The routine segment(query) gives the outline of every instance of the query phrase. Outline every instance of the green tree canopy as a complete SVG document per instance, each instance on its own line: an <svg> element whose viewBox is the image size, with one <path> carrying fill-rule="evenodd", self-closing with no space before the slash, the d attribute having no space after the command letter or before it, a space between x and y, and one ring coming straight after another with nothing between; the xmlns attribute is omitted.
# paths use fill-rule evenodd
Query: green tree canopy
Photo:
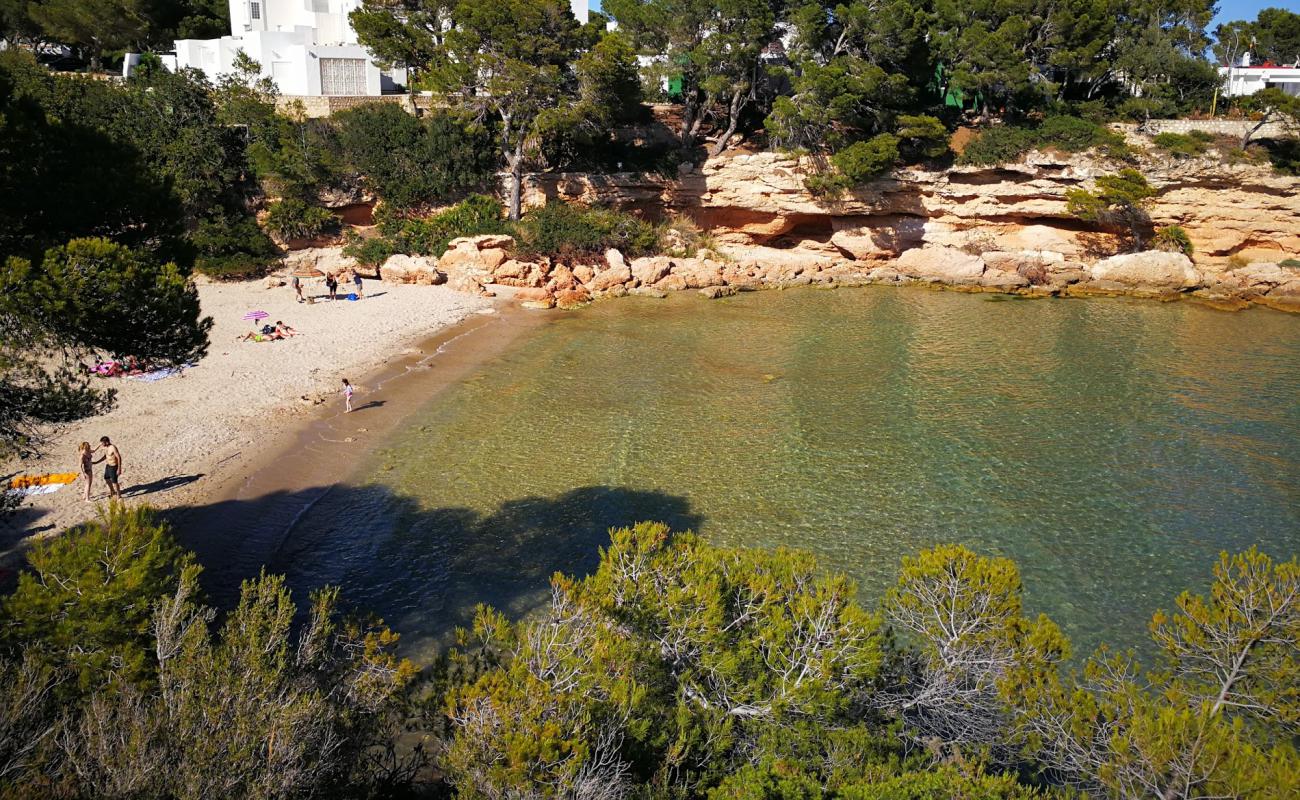
<svg viewBox="0 0 1300 800"><path fill-rule="evenodd" d="M684 146L695 145L706 122L712 121L719 132L711 150L720 153L738 129L744 115L759 98L765 73L760 57L764 49L777 38L776 21L782 4L761 0L607 0L602 6L641 50L661 56L681 85L683 112L680 134Z"/></svg>
<svg viewBox="0 0 1300 800"><path fill-rule="evenodd" d="M539 117L548 109L557 106L576 85L574 66L580 44L579 27L567 4L559 0L462 0L451 9L450 27L433 47L433 56L424 82L452 98L455 104L481 121L496 120L501 153L510 171L509 216L517 221L521 211L521 187L526 145L536 134Z"/></svg>

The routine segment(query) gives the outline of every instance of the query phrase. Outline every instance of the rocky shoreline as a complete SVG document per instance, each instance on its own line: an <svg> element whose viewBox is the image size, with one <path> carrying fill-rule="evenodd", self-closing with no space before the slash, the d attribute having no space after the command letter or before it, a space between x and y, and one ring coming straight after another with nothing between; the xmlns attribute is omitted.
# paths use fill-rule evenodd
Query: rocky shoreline
<svg viewBox="0 0 1300 800"><path fill-rule="evenodd" d="M1004 293L1031 297L1120 295L1169 300L1188 297L1229 311L1256 304L1300 314L1300 269L1266 261L1219 269L1195 266L1184 254L1150 251L1112 256L1088 264L1049 250L991 250L977 256L942 244L912 248L889 262L857 262L804 250L797 252L762 246L721 245L718 252L701 251L694 257L650 256L627 260L618 250L607 250L602 263L569 265L546 258L524 261L510 257L513 239L500 234L456 239L440 258L393 255L379 270L383 280L399 283L446 284L452 289L481 296L492 296L494 286L512 286L514 297L528 307L573 309L598 299L629 295L666 296L668 292L694 290L711 299L746 291L797 286L928 285L964 291ZM294 266L308 264L333 275L356 267L338 248L321 248L296 252L290 259Z"/></svg>
<svg viewBox="0 0 1300 800"><path fill-rule="evenodd" d="M524 198L527 206L560 200L639 210L653 218L688 217L712 239L711 250L669 244L677 254L627 259L615 250L588 260L516 259L508 235L456 239L441 257L393 255L379 270L384 279L403 283L443 283L472 294L490 294L494 285L510 286L529 306L571 308L605 297L696 290L712 298L747 290L803 285L924 284L955 289L1033 296L1125 295L1163 299L1190 298L1227 310L1262 305L1285 311L1300 312L1300 270L1292 262L1300 252L1300 179L1274 174L1269 166L1210 158L1178 159L1154 155L1137 140L1141 170L1159 192L1149 208L1152 224L1182 226L1194 247L1193 257L1155 250L1114 256L1121 244L1111 235L1091 229L1068 213L1067 193L1117 169L1116 165L1094 156L1033 152L1017 163L1000 166L902 170L833 202L811 196L803 183L809 165L778 153L730 154L697 166L683 165L675 177L646 173L532 175L526 180ZM335 273L357 266L336 247L293 252L288 261Z"/></svg>

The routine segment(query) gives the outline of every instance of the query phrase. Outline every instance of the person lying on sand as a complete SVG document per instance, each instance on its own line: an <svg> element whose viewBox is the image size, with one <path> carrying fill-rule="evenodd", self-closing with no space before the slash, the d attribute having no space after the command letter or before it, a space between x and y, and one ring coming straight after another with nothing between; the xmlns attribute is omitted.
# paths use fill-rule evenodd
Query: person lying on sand
<svg viewBox="0 0 1300 800"><path fill-rule="evenodd" d="M283 337L290 337L298 335L296 329L292 328L281 321L277 321L274 329L276 333Z"/></svg>
<svg viewBox="0 0 1300 800"><path fill-rule="evenodd" d="M242 337L237 337L235 341L247 342L245 341L261 342L272 341L273 337L263 334L255 330L246 334Z"/></svg>

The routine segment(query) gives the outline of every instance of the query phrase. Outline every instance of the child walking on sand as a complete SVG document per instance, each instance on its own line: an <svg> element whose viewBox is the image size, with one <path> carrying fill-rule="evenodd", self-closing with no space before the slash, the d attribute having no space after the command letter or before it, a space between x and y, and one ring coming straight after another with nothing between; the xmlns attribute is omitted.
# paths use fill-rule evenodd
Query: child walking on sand
<svg viewBox="0 0 1300 800"><path fill-rule="evenodd" d="M352 399L354 392L354 388L346 378L342 378L342 383L343 387L342 391L345 399L345 413L352 411Z"/></svg>

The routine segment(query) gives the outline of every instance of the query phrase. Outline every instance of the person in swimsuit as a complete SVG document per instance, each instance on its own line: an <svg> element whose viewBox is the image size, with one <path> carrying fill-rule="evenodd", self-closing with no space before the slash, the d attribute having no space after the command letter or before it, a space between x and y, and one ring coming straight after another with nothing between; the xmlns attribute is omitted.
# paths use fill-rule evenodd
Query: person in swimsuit
<svg viewBox="0 0 1300 800"><path fill-rule="evenodd" d="M362 277L355 269L352 274L352 279L358 300L363 298L362 283Z"/></svg>
<svg viewBox="0 0 1300 800"><path fill-rule="evenodd" d="M104 459L94 459L94 451L89 442L82 442L79 446L78 451L81 474L85 482L84 500L90 503L93 484L93 465Z"/></svg>
<svg viewBox="0 0 1300 800"><path fill-rule="evenodd" d="M123 464L123 460L119 449L110 440L106 435L100 439L100 448L106 449L107 453L102 460L106 462L104 470L104 479L109 489L109 495L110 499L114 497L121 498L121 493L119 482Z"/></svg>
<svg viewBox="0 0 1300 800"><path fill-rule="evenodd" d="M342 381L343 387L342 391L345 399L345 413L352 411L352 399L354 392L354 388L345 377Z"/></svg>
<svg viewBox="0 0 1300 800"><path fill-rule="evenodd" d="M304 302L304 298L300 279L296 276L292 276L292 286L296 294L297 302L302 303Z"/></svg>
<svg viewBox="0 0 1300 800"><path fill-rule="evenodd" d="M329 299L333 301L337 299L338 280L332 273L326 277L326 285L328 292Z"/></svg>

